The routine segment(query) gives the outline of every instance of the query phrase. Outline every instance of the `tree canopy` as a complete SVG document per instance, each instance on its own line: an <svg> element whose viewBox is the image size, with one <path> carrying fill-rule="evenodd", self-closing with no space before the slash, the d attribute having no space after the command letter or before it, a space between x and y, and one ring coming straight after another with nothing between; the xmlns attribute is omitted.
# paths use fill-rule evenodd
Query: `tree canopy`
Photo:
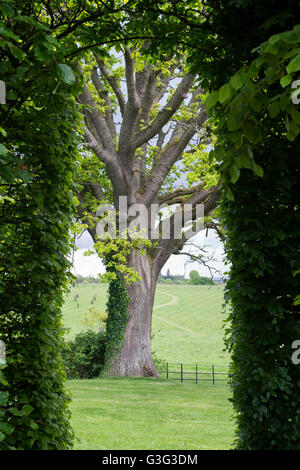
<svg viewBox="0 0 300 470"><path fill-rule="evenodd" d="M100 56L96 53L90 54L77 66L84 76L83 92L79 96L85 119L84 137L85 141L78 181L80 185L78 214L95 241L95 249L104 260L109 256L109 266L114 264L116 270L128 279L136 281L129 289L142 290L143 296L148 303L143 309L150 327L155 287L160 270L172 253L179 253L186 241L205 227L204 216L208 225L219 196L217 174L208 162L208 147L213 141L213 132L206 124L207 116L203 104L205 92L194 74L189 73L184 52L179 49L172 54L153 61L147 51L151 43L138 41L109 48ZM116 222L117 239L103 232L100 240L97 231L97 208L108 204L112 204L116 213L122 215L122 223L119 217ZM136 334L131 328L137 304L131 301L129 308L129 319L125 334L128 344L134 344L133 339L126 336ZM139 338L140 348L145 356L145 340L150 346L150 328ZM126 375L131 374L130 358L126 356ZM135 366L134 374L144 370L141 359L139 366ZM140 265L139 255L149 264L146 268ZM123 221L129 229L123 239ZM125 210L120 199L126 197ZM204 210L200 212L196 209L201 203ZM143 270L151 281L143 279ZM130 229L135 221L137 232ZM147 365L147 375L151 371ZM150 283L143 287L143 282Z"/></svg>
<svg viewBox="0 0 300 470"><path fill-rule="evenodd" d="M0 280L1 302L1 338L6 342L7 366L0 374L2 417L0 439L2 448L64 449L72 446L72 432L69 425L68 396L64 389L65 377L60 356L62 332L60 309L67 284L69 232L75 210L74 195L77 190L80 215L93 235L92 216L98 202L112 202L119 211L118 197L125 194L131 203L179 205L180 211L184 202L204 203L204 215L210 215L220 195L215 172L220 176L222 195L221 212L227 257L232 266L226 292L230 307L227 345L232 355L231 370L234 408L237 420L236 446L241 449L296 449L299 441L299 370L291 360L291 347L300 331L298 310L294 299L299 293L299 157L299 24L300 5L297 0L272 0L140 1L38 1L3 0L0 5L0 79L6 83L6 103L0 105L0 183L1 257ZM167 239L161 237L151 246L146 244L138 251L140 239L130 246L122 241L125 255L117 245L98 252L105 255L108 268L114 271L110 302L113 311L116 299L123 295L122 311L115 309L113 321L121 314L120 330L135 331L134 341L125 341L117 371L126 376L131 357L131 375L155 375L150 342L151 312L158 273L168 256L182 247L185 237L180 241L173 235ZM139 272L139 278L126 289L122 275L115 267L125 261L128 268ZM215 145L209 160L204 147L207 143ZM186 184L179 184L183 162ZM85 122L83 126L75 96L80 103ZM77 154L83 145L94 153ZM80 178L80 186L74 187L74 173ZM116 54L122 54L122 64L117 66ZM195 213L191 210L189 222L195 223ZM208 185L204 183L203 173L209 174ZM78 142L84 128L85 142ZM159 110L158 104L166 93L166 98ZM110 250L116 258L111 266Z"/></svg>

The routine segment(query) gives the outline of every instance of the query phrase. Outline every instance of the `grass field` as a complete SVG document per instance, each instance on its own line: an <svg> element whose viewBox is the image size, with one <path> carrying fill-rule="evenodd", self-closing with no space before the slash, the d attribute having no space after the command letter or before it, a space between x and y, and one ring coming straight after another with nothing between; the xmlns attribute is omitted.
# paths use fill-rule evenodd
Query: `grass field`
<svg viewBox="0 0 300 470"><path fill-rule="evenodd" d="M94 450L121 450L184 450L210 450L229 449L233 441L233 427L231 406L227 399L229 392L226 383L220 383L215 386L204 382L199 385L188 383L182 383L153 379L132 379L103 378L87 380L73 380L68 382L68 386L72 393L73 399L71 407L72 415L72 423L77 439L75 443L75 449Z"/></svg>
<svg viewBox="0 0 300 470"><path fill-rule="evenodd" d="M219 381L214 386L211 381L185 382L157 379L121 379L104 377L97 379L68 381L68 387L72 394L72 423L77 439L75 445L75 449L116 450L176 450L229 449L233 441L232 407L229 401L230 391L226 382ZM222 312L223 288L216 286L158 285L155 300L153 320L153 350L157 357L170 363L199 364L202 370L210 370L213 363L217 370L225 370L228 363L228 356L224 349L223 339L224 333L222 327L224 316ZM82 284L72 289L67 298L63 309L64 325L68 330L67 337L71 338L81 331L91 328L95 330L99 329L99 320L88 314L91 307L105 312L107 288L106 284ZM96 296L96 301L91 305L91 300ZM177 368L171 365L172 371Z"/></svg>
<svg viewBox="0 0 300 470"><path fill-rule="evenodd" d="M158 357L169 362L175 362L226 365L228 361L228 353L223 351L224 347L223 337L224 333L222 326L224 317L222 313L223 293L223 288L219 286L158 285L155 299L152 340L153 350ZM96 318L94 322L85 323L85 315L92 306L105 312L107 285L103 284L82 284L73 289L67 298L63 310L65 328L71 329L68 336L73 337L78 333L89 328L96 330L100 326ZM91 306L91 300L96 295L96 302ZM79 295L78 302L74 300L75 294Z"/></svg>

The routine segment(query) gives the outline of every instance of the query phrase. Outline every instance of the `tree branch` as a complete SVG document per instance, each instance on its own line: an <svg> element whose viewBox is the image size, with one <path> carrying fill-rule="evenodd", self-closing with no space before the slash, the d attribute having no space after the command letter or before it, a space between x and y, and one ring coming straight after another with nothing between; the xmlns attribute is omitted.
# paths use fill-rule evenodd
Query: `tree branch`
<svg viewBox="0 0 300 470"><path fill-rule="evenodd" d="M99 57L97 54L94 54L95 58L103 76L107 81L111 87L118 101L119 106L121 114L123 117L125 110L125 99L119 86L118 85L116 80L114 76L110 74L110 73L105 64Z"/></svg>
<svg viewBox="0 0 300 470"><path fill-rule="evenodd" d="M184 202L184 198L197 192L203 188L204 184L205 183L200 183L200 184L191 188L183 188L177 189L158 198L159 202L159 204L165 204L169 205L176 204L183 204Z"/></svg>
<svg viewBox="0 0 300 470"><path fill-rule="evenodd" d="M159 113L152 123L143 131L137 134L135 141L135 149L141 146L155 136L159 132L175 113L185 98L191 87L196 76L191 74L186 74L183 78L180 84L174 93L169 101Z"/></svg>
<svg viewBox="0 0 300 470"><path fill-rule="evenodd" d="M125 72L128 97L119 136L119 143L118 156L126 167L128 173L130 172L134 153L134 148L132 140L135 130L140 102L135 85L134 64L134 60L131 56L132 52L126 45L124 48L125 68Z"/></svg>
<svg viewBox="0 0 300 470"><path fill-rule="evenodd" d="M112 108L112 104L108 95L101 81L97 72L97 68L95 67L92 72L91 78L94 85L97 91L99 96L105 103L106 108L105 113L105 119L112 138L113 140L116 139L116 129L114 121Z"/></svg>
<svg viewBox="0 0 300 470"><path fill-rule="evenodd" d="M85 132L85 136L87 141L86 145L93 150L95 154L99 159L99 160L105 164L107 168L107 172L114 187L118 187L120 191L126 194L128 187L121 168L118 161L117 157L112 155L108 152L98 143L96 139L90 131L86 127Z"/></svg>
<svg viewBox="0 0 300 470"><path fill-rule="evenodd" d="M194 122L185 129L181 125L182 129L177 128L173 134L170 141L161 153L159 158L151 173L151 177L145 189L143 196L143 202L147 205L151 202L161 187L165 179L172 167L178 160L184 150L197 130L197 128ZM196 120L198 126L207 119L206 111L202 110Z"/></svg>
<svg viewBox="0 0 300 470"><path fill-rule="evenodd" d="M170 224L170 238L166 239L161 238L158 243L157 248L161 250L165 253L178 253L183 247L187 241L201 231L204 227L196 218L196 204L204 203L204 217L208 216L216 206L220 195L220 190L217 188L212 188L208 191L202 189L190 197L185 203L193 205L193 209L187 212L185 211L183 205L168 218L160 222L158 232L162 233L162 223ZM176 238L179 234L175 232L175 225L181 217L182 222L181 226L183 229L183 221L186 224L193 221L192 226L189 230L180 234L181 238Z"/></svg>
<svg viewBox="0 0 300 470"><path fill-rule="evenodd" d="M87 111L93 123L94 128L96 129L98 137L101 142L104 149L109 152L113 155L115 154L115 149L113 141L109 130L106 122L99 112L90 92L87 86L84 82L83 92L78 97L80 103L88 107ZM80 65L78 68L81 70Z"/></svg>

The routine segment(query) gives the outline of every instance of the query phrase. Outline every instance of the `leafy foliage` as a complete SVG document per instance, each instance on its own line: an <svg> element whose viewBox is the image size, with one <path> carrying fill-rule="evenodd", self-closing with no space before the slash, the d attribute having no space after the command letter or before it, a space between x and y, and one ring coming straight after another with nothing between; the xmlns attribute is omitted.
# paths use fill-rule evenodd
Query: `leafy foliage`
<svg viewBox="0 0 300 470"><path fill-rule="evenodd" d="M126 284L138 281L140 277L139 273L133 268L126 266L127 258L131 251L137 250L142 254L146 254L146 250L152 246L151 241L140 237L134 238L118 238L114 239L108 236L105 240L97 241L95 242L94 247L98 255L105 260L106 270L105 274L101 275L101 279L109 281L117 280L118 274L122 276Z"/></svg>
<svg viewBox="0 0 300 470"><path fill-rule="evenodd" d="M78 141L76 127L79 117L69 84L74 82L72 69L68 66L61 67L63 56L56 42L49 34L44 25L35 19L35 6L33 2L6 1L1 3L1 50L0 78L6 82L8 100L0 108L2 131L0 185L1 204L0 209L1 266L0 271L0 338L5 342L7 363L5 379L0 385L5 409L1 413L1 425L6 434L0 445L2 449L65 449L72 446L73 434L70 427L69 396L64 389L65 375L61 355L63 330L61 322L61 307L67 286L69 231L74 210L73 188L74 163Z"/></svg>
<svg viewBox="0 0 300 470"><path fill-rule="evenodd" d="M15 181L11 184L9 193L13 198L13 202L5 201L1 209L1 284L3 291L1 298L1 339L6 343L7 359L7 375L10 406L18 407L20 403L29 404L33 409L31 415L38 423L38 428L29 432L26 423L19 417L10 418L9 422L15 427L9 444L20 448L64 448L71 445L71 434L68 423L69 413L67 407L69 399L63 388L65 376L60 356L62 333L60 308L63 302L63 293L67 287L66 274L69 264L66 257L68 253L68 231L70 226L73 205L72 194L72 170L76 139L72 127L76 114L72 108L72 103L63 97L56 96L50 102L44 112L39 111L37 116L34 106L26 112L27 127L32 136L25 142L20 143L24 156L36 170L32 178L32 182L25 185ZM37 118L40 126L39 145L30 141L35 139L33 129L36 124ZM17 132L21 122L15 122ZM15 148L19 145L16 138ZM51 146L47 141L51 138Z"/></svg>
<svg viewBox="0 0 300 470"><path fill-rule="evenodd" d="M232 357L231 367L232 377L233 401L237 421L236 442L237 449L297 449L300 436L299 393L300 370L291 360L291 344L300 334L300 318L294 300L299 291L299 278L293 274L299 269L299 203L299 138L299 113L289 85L298 79L299 27L293 25L295 17L291 13L299 8L298 2L289 2L277 18L272 10L272 18L260 16L270 2L235 2L229 16L217 8L214 13L215 25L222 30L218 51L221 55L227 51L235 53L236 70L224 60L222 70L210 76L212 92L205 105L215 111L217 144L211 155L217 162L222 176L223 196L221 211L226 238L225 247L230 267L230 279L227 283L227 301L230 306L226 343ZM238 9L244 30L237 28L233 39L231 26L238 13ZM247 27L244 22L256 4L258 9ZM256 28L249 29L252 21L256 22ZM251 53L252 47L265 40ZM213 5L227 2L208 2ZM263 23L264 29L258 28Z"/></svg>
<svg viewBox="0 0 300 470"><path fill-rule="evenodd" d="M61 325L60 310L67 285L69 234L74 207L73 192L74 163L77 149L79 116L73 98L81 88L80 75L74 66L64 62L82 52L91 38L113 36L121 33L121 18L126 7L119 2L111 8L97 2L84 1L80 2L44 2L13 0L2 0L0 7L0 79L5 81L7 91L6 104L0 106L1 134L0 150L1 254L0 286L1 296L1 338L7 343L7 382L1 381L1 390L5 388L4 397L9 408L34 407L30 411L35 424L31 428L21 414L2 414L1 418L14 430L2 443L4 448L11 447L31 449L59 449L71 447L72 433L69 424L68 397L63 388L65 377L61 356L63 330ZM94 50L101 54L96 45Z"/></svg>
<svg viewBox="0 0 300 470"><path fill-rule="evenodd" d="M267 41L254 50L260 55L248 65L242 68L226 83L217 91L209 95L206 105L209 109L216 109L216 114L218 125L218 143L211 152L211 157L219 162L223 177L223 181L234 184L239 178L241 168L250 168L259 176L263 176L263 167L255 162L253 154L256 146L265 139L277 133L278 129L288 140L292 141L299 135L300 127L300 114L296 105L296 97L300 90L300 84L297 80L300 69L298 58L300 42L300 26L298 25L291 30L271 36ZM227 196L232 197L231 190L228 186ZM291 88L292 83L296 88Z"/></svg>
<svg viewBox="0 0 300 470"><path fill-rule="evenodd" d="M78 66L84 76L84 88L77 100L81 103L85 121L85 140L78 179L80 189L78 193L78 215L93 238L95 251L105 261L107 268L106 279L113 282L112 292L113 300L109 304L112 311L112 319L108 310L108 343L115 337L117 351L123 338L126 318L132 320L138 307L133 301L130 305L130 316L127 315L128 306L122 306L127 294L126 284L122 288L118 281L123 280L127 284L141 280L141 284L136 283L137 290L144 280L136 258L134 262L130 255L138 253L151 261L147 268L151 274L155 289L157 275L171 253L180 251L188 238L204 227L196 210L196 204L203 203L206 216L216 207L218 176L208 161L207 147L212 142L212 130L205 127L207 117L203 107L204 91L193 75L188 73L185 54L179 48L171 54L154 60L146 51L148 47L148 41L132 40L118 44L113 48L109 45L105 47L106 54L88 53ZM129 326L125 334L137 337L142 331ZM179 217L185 226L184 236L175 235L176 230L181 232L182 227L178 227ZM183 215L185 202L191 204L191 210ZM98 208L106 212L104 216L95 217ZM130 346L126 351L133 349L134 340L127 337ZM119 199L126 196L126 211ZM169 223L170 237L166 236L165 228ZM153 297L149 285L145 295ZM111 229L118 238L109 237ZM151 306L147 315L152 315ZM163 205L168 209L164 214ZM121 297L117 301L117 291ZM108 353L114 350L108 347ZM135 204L141 205L138 210ZM100 236L100 221L102 232ZM126 359L127 363L134 362Z"/></svg>
<svg viewBox="0 0 300 470"><path fill-rule="evenodd" d="M198 285L214 285L215 283L211 278L207 277L200 276L198 272L196 270L192 270L189 275L190 277L189 281L188 282L189 284Z"/></svg>
<svg viewBox="0 0 300 470"><path fill-rule="evenodd" d="M255 175L249 170L243 169L239 180L232 188L235 201L224 199L222 207L223 219L227 234L226 243L226 254L231 265L230 278L227 284L227 299L231 307L227 332L227 345L231 355L231 363L233 402L237 417L237 427L236 444L239 449L295 449L299 448L300 430L299 395L300 377L299 365L292 364L292 342L300 336L299 308L294 305L294 299L299 290L299 276L294 276L294 272L300 261L296 254L299 241L300 217L297 207L299 191L299 164L300 146L290 143L283 137L274 137L263 144L260 155L257 151L256 158L265 168L263 179ZM253 200L256 204L249 204L249 200Z"/></svg>
<svg viewBox="0 0 300 470"><path fill-rule="evenodd" d="M78 378L80 379L98 377L104 366L105 352L105 334L103 331L95 332L91 330L87 330L86 332L79 333L74 339L73 341L68 341L62 351L62 356L68 380Z"/></svg>
<svg viewBox="0 0 300 470"><path fill-rule="evenodd" d="M222 177L223 199L221 211L228 259L231 264L230 279L227 284L227 299L231 306L227 336L227 345L232 354L232 373L233 403L237 417L237 433L236 444L239 449L296 449L299 441L299 367L291 362L291 343L299 334L299 313L294 301L299 289L299 252L299 147L298 86L291 90L292 84L299 79L299 28L296 24L300 15L299 1L245 0L207 0L205 7L185 2L151 4L151 10L164 17L163 21L169 28L180 23L177 39L185 38L192 70L200 74L203 86L212 92L206 101L206 108L214 109L213 118L216 125L217 144L211 154ZM176 34L171 33L167 41L171 50L176 42Z"/></svg>
<svg viewBox="0 0 300 470"><path fill-rule="evenodd" d="M15 432L15 427L12 423L14 418L18 417L18 420L24 424L27 427L29 435L33 434L34 430L38 429L38 425L35 420L31 419L30 415L33 409L32 406L27 403L22 403L22 401L19 402L19 408L9 406L9 392L7 391L8 383L5 378L3 371L6 367L2 365L0 368L0 383L1 387L0 394L0 419L1 417L0 426L0 449L11 450L17 450L10 442L10 436Z"/></svg>
<svg viewBox="0 0 300 470"><path fill-rule="evenodd" d="M108 292L106 331L106 349L105 368L108 370L111 364L117 357L123 345L123 343L126 326L128 322L128 311L130 299L126 286L119 271L116 268L114 264L111 264L111 260L113 253L107 256L105 262L108 273L113 274L113 278L110 280Z"/></svg>

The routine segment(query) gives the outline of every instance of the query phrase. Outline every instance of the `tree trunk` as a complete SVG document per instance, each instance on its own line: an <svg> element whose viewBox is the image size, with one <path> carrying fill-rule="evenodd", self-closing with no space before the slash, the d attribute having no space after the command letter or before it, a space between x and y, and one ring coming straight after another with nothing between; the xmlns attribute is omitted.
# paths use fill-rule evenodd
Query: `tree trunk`
<svg viewBox="0 0 300 470"><path fill-rule="evenodd" d="M130 303L128 313L129 318L125 332L123 346L120 352L115 358L111 360L108 373L115 376L132 377L141 377L146 376L159 377L159 374L153 362L151 343L151 329L153 305L156 285L159 272L156 265L149 255L141 255L139 252L135 251L131 253L128 261L128 265L136 270L142 279L129 285L128 290L130 298Z"/></svg>

